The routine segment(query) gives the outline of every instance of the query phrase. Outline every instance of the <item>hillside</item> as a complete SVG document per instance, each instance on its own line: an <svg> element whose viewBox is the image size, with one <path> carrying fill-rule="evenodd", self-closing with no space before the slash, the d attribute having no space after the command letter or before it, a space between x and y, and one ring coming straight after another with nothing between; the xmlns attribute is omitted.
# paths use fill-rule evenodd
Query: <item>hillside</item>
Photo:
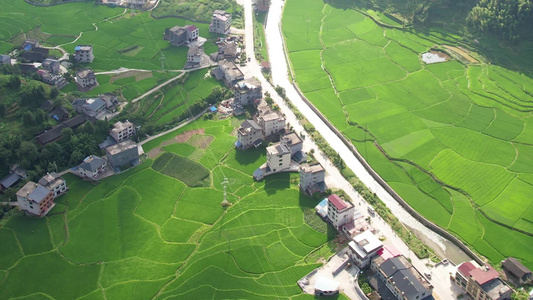
<svg viewBox="0 0 533 300"><path fill-rule="evenodd" d="M474 249L495 263L508 256L518 257L525 265L533 266L531 247L533 243L533 210L530 195L533 191L533 118L533 79L530 74L514 71L485 57L483 49L493 46L491 39L478 39L481 50L465 45L466 37L439 27L404 27L389 14L356 6L346 9L346 1L325 2L320 0L289 0L284 10L283 28L295 81L308 99L352 142L367 161L392 188L417 211L439 226L455 234ZM422 57L430 52L443 58L440 63L425 63ZM522 66L531 65L531 59L522 58ZM502 51L497 55L504 56L509 52Z"/></svg>

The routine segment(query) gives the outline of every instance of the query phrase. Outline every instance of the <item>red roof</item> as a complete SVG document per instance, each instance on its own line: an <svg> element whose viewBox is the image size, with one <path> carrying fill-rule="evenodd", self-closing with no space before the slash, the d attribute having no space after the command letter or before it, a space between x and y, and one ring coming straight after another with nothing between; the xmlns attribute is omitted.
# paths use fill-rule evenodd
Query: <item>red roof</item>
<svg viewBox="0 0 533 300"><path fill-rule="evenodd" d="M470 262L465 262L458 267L458 271L466 277L469 277L472 270L476 269L476 267Z"/></svg>
<svg viewBox="0 0 533 300"><path fill-rule="evenodd" d="M349 207L349 205L338 196L335 194L333 194L328 197L328 201L337 208L338 211L341 211Z"/></svg>
<svg viewBox="0 0 533 300"><path fill-rule="evenodd" d="M261 67L264 68L269 69L270 67L270 63L267 61L262 61L261 63Z"/></svg>
<svg viewBox="0 0 533 300"><path fill-rule="evenodd" d="M459 266L458 271L462 273L466 277L471 276L480 286L494 279L499 277L499 273L493 268L488 264L483 267L477 268L470 262L465 262Z"/></svg>
<svg viewBox="0 0 533 300"><path fill-rule="evenodd" d="M194 25L188 25L184 27L186 28L184 29L190 30L188 31L193 31L197 29L198 28Z"/></svg>
<svg viewBox="0 0 533 300"><path fill-rule="evenodd" d="M399 256L401 254L395 247L391 246L384 246L376 253L384 259L382 260L387 260L387 259Z"/></svg>
<svg viewBox="0 0 533 300"><path fill-rule="evenodd" d="M486 265L487 269L483 267L479 268L476 269L471 271L470 274L479 285L482 285L494 279L499 277L499 273L493 268L489 265L488 264Z"/></svg>

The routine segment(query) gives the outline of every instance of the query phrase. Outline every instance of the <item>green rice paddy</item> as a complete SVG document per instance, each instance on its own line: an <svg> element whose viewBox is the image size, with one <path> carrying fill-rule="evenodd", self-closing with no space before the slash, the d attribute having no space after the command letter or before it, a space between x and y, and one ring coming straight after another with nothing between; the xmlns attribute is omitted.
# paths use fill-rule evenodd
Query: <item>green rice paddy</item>
<svg viewBox="0 0 533 300"><path fill-rule="evenodd" d="M139 166L96 184L89 183L71 175L65 176L71 191L57 200L58 204L47 217L38 219L16 214L0 222L0 282L1 298L108 299L173 299L177 298L200 299L254 298L269 299L296 299L302 296L296 281L318 266L317 260L320 256L331 254L329 242L335 235L334 230L326 225L315 214L303 213L311 211L318 202L300 194L295 175L285 174L269 178L262 182L254 182L250 172L264 162L264 148L238 153L233 148L234 141L232 120L219 121L196 121L179 130L145 144L145 150L150 151L187 130L203 128L212 142L204 149L196 148L200 135L182 144L165 143L164 152L155 160L146 160ZM227 194L232 206L226 209L222 208L224 176L228 179ZM202 187L188 187L189 182L202 181ZM319 232L307 224L323 224ZM187 164L196 166L188 169ZM199 156L196 150L203 150Z"/></svg>
<svg viewBox="0 0 533 300"><path fill-rule="evenodd" d="M216 52L216 46L210 42L217 36L208 32L208 24L192 22L177 18L165 18L156 20L150 16L149 12L132 12L123 8L112 8L102 5L97 5L92 2L72 3L48 7L38 7L28 4L23 0L0 0L3 9L0 13L0 53L4 53L19 45L28 37L37 38L46 46L52 46L61 45L68 52L72 53L77 44L93 44L95 59L89 66L96 71L117 69L121 67L151 70L161 70L161 56L165 57L163 64L165 69L182 69L186 60L187 47L172 47L163 37L165 29L177 25L194 24L199 28L201 36L209 40L204 46L206 53ZM79 35L78 41L74 42Z"/></svg>
<svg viewBox="0 0 533 300"><path fill-rule="evenodd" d="M430 220L453 233L495 263L508 256L518 257L526 266L533 267L533 203L531 196L533 192L533 75L512 71L496 65L478 64L466 65L453 60L447 62L427 65L420 58L421 53L460 40L434 29L424 33L381 26L369 16L389 25L400 25L378 13L359 9L352 2L348 8L344 1L288 0L285 8L282 26L296 83L309 99L357 148L376 171L412 206Z"/></svg>

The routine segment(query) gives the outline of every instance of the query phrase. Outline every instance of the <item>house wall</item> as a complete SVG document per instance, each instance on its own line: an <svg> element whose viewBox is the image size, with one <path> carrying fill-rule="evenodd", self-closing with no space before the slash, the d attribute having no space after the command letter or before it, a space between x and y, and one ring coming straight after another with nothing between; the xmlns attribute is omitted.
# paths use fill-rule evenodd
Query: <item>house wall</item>
<svg viewBox="0 0 533 300"><path fill-rule="evenodd" d="M92 49L88 51L82 50L77 50L75 53L75 57L76 61L85 63L89 63L93 61L94 59L94 57Z"/></svg>
<svg viewBox="0 0 533 300"><path fill-rule="evenodd" d="M311 173L309 172L307 173L302 170L300 172L300 185L303 190L305 190L310 186L319 182L323 182L325 178L325 171Z"/></svg>
<svg viewBox="0 0 533 300"><path fill-rule="evenodd" d="M264 138L263 137L262 132L258 130L259 131L254 131L247 134L248 135L242 135L239 130L238 133L238 140L243 146L243 148L247 148L253 145L253 144L256 140Z"/></svg>
<svg viewBox="0 0 533 300"><path fill-rule="evenodd" d="M114 155L110 155L109 152L107 154L108 160L113 167L122 167L124 166L131 165L131 162L139 158L138 152L138 148L136 146L135 148L129 149Z"/></svg>
<svg viewBox="0 0 533 300"><path fill-rule="evenodd" d="M331 221L333 226L338 229L341 226L348 222L353 220L354 214L354 207L347 208L342 211L339 212L335 206L330 202L328 202L328 212L327 216L330 221Z"/></svg>
<svg viewBox="0 0 533 300"><path fill-rule="evenodd" d="M268 155L267 153L267 163L270 168L274 172L284 169L289 168L291 159L291 155L292 154L288 153L287 154L277 155Z"/></svg>
<svg viewBox="0 0 533 300"><path fill-rule="evenodd" d="M117 132L117 131L110 130L110 135L118 142L120 142L126 139L135 134L135 129L133 125L131 125L129 126L123 130Z"/></svg>
<svg viewBox="0 0 533 300"><path fill-rule="evenodd" d="M234 92L234 97L235 101L240 101L243 106L247 105L252 104L254 100L262 98L262 91L261 87L256 87L258 88L251 89L243 93L241 93L236 89Z"/></svg>
<svg viewBox="0 0 533 300"><path fill-rule="evenodd" d="M284 129L285 125L285 120L283 119L278 119L274 120L262 122L263 131L265 136L269 136L278 132L279 132Z"/></svg>

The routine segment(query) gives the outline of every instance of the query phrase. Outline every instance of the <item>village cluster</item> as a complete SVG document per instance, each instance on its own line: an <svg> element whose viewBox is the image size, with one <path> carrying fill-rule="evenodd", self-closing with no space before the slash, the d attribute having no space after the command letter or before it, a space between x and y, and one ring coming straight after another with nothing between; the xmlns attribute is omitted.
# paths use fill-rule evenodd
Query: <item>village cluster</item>
<svg viewBox="0 0 533 300"><path fill-rule="evenodd" d="M319 162L313 162L303 150L303 138L291 129L284 115L275 107L268 104L263 95L261 83L254 77L246 78L239 67L240 63L242 36L229 36L232 16L224 11L215 10L208 30L227 36L217 40L218 52L206 56L202 45L206 42L195 25L177 26L165 29L164 38L173 46L189 46L185 69L201 68L215 66L211 71L212 76L233 90L233 98L221 102L215 110L224 115L242 115L251 107L256 113L240 124L234 146L241 151L266 145L266 162L253 172L254 179L260 181L273 174L284 172L299 172L299 189L309 196L324 194L328 190L325 182L326 170ZM353 264L359 270L371 270L376 288L387 287L380 290L381 296L391 299L406 299L410 300L431 299L434 286L430 283L431 274L421 272L403 255L391 245L384 245L382 238L371 224L371 218L366 216L351 202L333 193L315 207L316 212L324 221L329 223L349 241L346 251L347 255L340 268ZM105 158L90 154L79 165L61 173L48 173L37 182L29 181L16 194L18 205L22 211L35 216L45 216L54 206L54 199L69 191L66 182L61 176L68 172L88 180L99 180L119 172L123 169L139 164L143 153L142 147L130 139L140 130L138 126L129 121L114 123L107 139L98 146L105 151ZM37 135L37 140L43 145L60 139L63 128L75 128L86 122L108 117L120 104L118 97L112 94L103 94L93 98L77 98L72 103L74 110L80 114L70 118L67 109L61 106L55 107L48 100L43 107L58 122L56 126ZM482 265L472 261L457 265L449 278L472 299L510 299L512 290L500 277L500 273L488 264ZM21 58L27 63L20 63L21 70L26 73L35 72L40 75L42 81L61 89L68 83L63 76L67 71L61 61L48 58L49 50L40 46L38 41L28 39L22 46ZM339 292L339 283L333 278L319 278L312 281L308 275L298 282L302 289L320 296L334 295ZM515 258L509 258L502 262L502 266L509 278L520 284L531 282L533 274ZM89 68L76 73L76 83L80 91L87 91L98 85L94 72ZM6 189L27 178L23 169L15 166L7 176L0 181L0 189ZM91 63L94 59L92 45L77 45L73 56L78 63ZM0 64L9 64L13 62L10 56L1 55ZM120 1L105 0L108 4ZM259 1L268 8L267 1ZM370 209L369 214L374 216L374 211ZM451 262L441 261L445 265Z"/></svg>

